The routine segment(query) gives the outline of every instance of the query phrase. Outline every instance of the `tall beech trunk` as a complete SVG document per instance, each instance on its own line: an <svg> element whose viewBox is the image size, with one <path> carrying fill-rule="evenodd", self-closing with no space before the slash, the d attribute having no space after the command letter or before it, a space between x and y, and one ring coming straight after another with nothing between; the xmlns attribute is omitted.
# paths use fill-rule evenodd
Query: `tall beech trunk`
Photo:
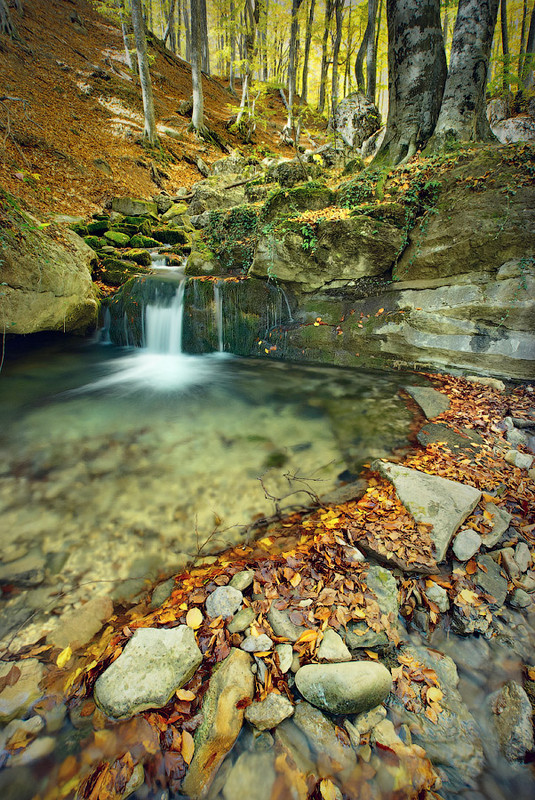
<svg viewBox="0 0 535 800"><path fill-rule="evenodd" d="M443 32L444 46L447 50L448 33L449 21L449 4L450 0L444 0L444 15L442 28Z"/></svg>
<svg viewBox="0 0 535 800"><path fill-rule="evenodd" d="M425 145L433 132L439 113L447 71L440 16L440 0L387 0L389 105L385 139L376 157L376 161L393 164L408 160L417 150Z"/></svg>
<svg viewBox="0 0 535 800"><path fill-rule="evenodd" d="M322 45L321 71L320 76L319 98L318 107L318 112L323 113L325 106L325 100L326 86L328 67L328 54L327 56L329 34L332 16L334 8L334 0L325 0L325 6L324 29Z"/></svg>
<svg viewBox="0 0 535 800"><path fill-rule="evenodd" d="M204 118L204 108L201 65L202 59L202 15L201 0L190 0L190 25L191 47L191 61L193 106L191 126L197 133L201 134L205 131Z"/></svg>
<svg viewBox="0 0 535 800"><path fill-rule="evenodd" d="M510 88L509 82L510 62L510 57L507 14L507 0L500 0L500 21L502 46L503 66L503 76L502 83L503 91L508 95Z"/></svg>
<svg viewBox="0 0 535 800"><path fill-rule="evenodd" d="M144 138L152 145L157 144L158 140L156 127L152 87L149 69L147 53L147 46L145 32L145 27L142 14L141 0L131 0L132 12L132 21L137 54L139 76L141 85L144 114Z"/></svg>
<svg viewBox="0 0 535 800"><path fill-rule="evenodd" d="M230 44L230 57L229 80L229 88L231 92L235 92L234 84L235 78L236 45L236 32L235 9L233 0L230 0L229 38Z"/></svg>
<svg viewBox="0 0 535 800"><path fill-rule="evenodd" d="M210 71L209 44L208 39L207 16L206 0L200 0L200 26L201 46L202 68L205 73L209 75Z"/></svg>
<svg viewBox="0 0 535 800"><path fill-rule="evenodd" d="M130 49L129 37L125 19L123 14L124 6L123 0L116 0L116 6L118 10L125 53L126 63L128 67L131 71L135 71L134 63Z"/></svg>
<svg viewBox="0 0 535 800"><path fill-rule="evenodd" d="M305 43L302 76L302 83L301 100L303 104L306 104L308 95L308 78L309 62L314 14L315 8L315 0L311 0L307 20L305 34Z"/></svg>
<svg viewBox="0 0 535 800"><path fill-rule="evenodd" d="M186 61L191 62L191 27L189 5L189 0L184 0L183 12L184 18L185 42L185 57Z"/></svg>
<svg viewBox="0 0 535 800"><path fill-rule="evenodd" d="M0 0L0 34L6 34L13 39L19 39L17 31L13 24L9 7L9 0ZM22 13L22 0L16 0L15 5L16 10Z"/></svg>
<svg viewBox="0 0 535 800"><path fill-rule="evenodd" d="M338 103L339 85L338 67L339 65L339 54L342 36L343 14L343 10L344 0L335 0L335 5L334 10L336 23L332 62L331 106L333 118Z"/></svg>
<svg viewBox="0 0 535 800"><path fill-rule="evenodd" d="M533 85L534 81L535 43L535 3L531 14L529 31L527 40L525 57L523 61L522 80L524 91L529 91Z"/></svg>
<svg viewBox="0 0 535 800"><path fill-rule="evenodd" d="M376 84L376 62L377 58L375 32L377 9L377 0L368 0L368 18L367 29L368 33L367 42L366 62L367 72L367 81L366 94L368 99L375 104Z"/></svg>
<svg viewBox="0 0 535 800"><path fill-rule="evenodd" d="M296 90L297 66L298 28L298 13L303 0L292 0L291 21L288 68L288 108L289 106L287 121L285 129L288 133L291 132L293 124L294 109Z"/></svg>
<svg viewBox="0 0 535 800"><path fill-rule="evenodd" d="M517 68L517 73L520 81L522 75L523 61L526 46L527 24L527 20L528 0L523 0L521 30Z"/></svg>
<svg viewBox="0 0 535 800"><path fill-rule="evenodd" d="M165 46L168 39L171 35L173 29L176 0L171 0L171 4L170 6L167 25L163 37L163 42Z"/></svg>
<svg viewBox="0 0 535 800"><path fill-rule="evenodd" d="M499 0L460 0L453 35L449 70L439 116L431 145L439 148L449 141L490 141L494 139L486 115L485 93L489 60L497 17Z"/></svg>

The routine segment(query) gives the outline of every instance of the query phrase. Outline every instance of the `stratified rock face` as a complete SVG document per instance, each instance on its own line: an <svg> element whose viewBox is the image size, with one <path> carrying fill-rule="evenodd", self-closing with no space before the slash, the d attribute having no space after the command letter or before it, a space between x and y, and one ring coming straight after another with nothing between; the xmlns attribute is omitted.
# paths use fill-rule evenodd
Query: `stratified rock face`
<svg viewBox="0 0 535 800"><path fill-rule="evenodd" d="M307 701L320 709L335 714L356 714L368 711L381 703L390 692L392 679L389 671L380 663L368 661L353 661L334 664L309 664L298 670L295 676L296 686Z"/></svg>
<svg viewBox="0 0 535 800"><path fill-rule="evenodd" d="M254 679L251 670L251 657L243 651L234 648L229 655L215 671L211 678L209 687L204 699L202 710L204 720L195 735L195 753L182 786L183 793L194 800L205 797L222 762L233 746L241 730L244 714L243 708L237 707L240 702L253 697L254 691Z"/></svg>
<svg viewBox="0 0 535 800"><path fill-rule="evenodd" d="M188 626L182 625L172 629L143 628L136 631L119 657L96 681L94 692L95 701L104 712L114 718L128 718L141 711L166 705L173 693L190 679L202 661L202 655L196 643L194 632Z"/></svg>
<svg viewBox="0 0 535 800"><path fill-rule="evenodd" d="M430 535L436 550L436 559L438 563L443 560L450 542L455 532L473 510L481 498L481 493L472 487L394 464L377 462L377 466L382 475L394 484L398 497L416 521L433 525Z"/></svg>
<svg viewBox="0 0 535 800"><path fill-rule="evenodd" d="M263 237L259 242L249 274L258 277L274 277L303 292L311 292L324 287L334 288L344 286L350 281L366 276L375 276L391 269L401 244L401 230L393 225L363 216L354 217L332 221L319 221L315 246L309 246L300 230L289 231L281 238Z"/></svg>
<svg viewBox="0 0 535 800"><path fill-rule="evenodd" d="M381 127L381 116L376 106L362 94L356 92L344 98L338 105L335 112L335 130L343 139L346 144L351 147L360 148L365 140Z"/></svg>
<svg viewBox="0 0 535 800"><path fill-rule="evenodd" d="M241 205L246 202L245 186L228 188L232 182L226 174L218 177L213 177L200 181L193 186L193 197L189 206L189 214L193 216L201 214L206 211L213 210L219 210Z"/></svg>
<svg viewBox="0 0 535 800"><path fill-rule="evenodd" d="M0 317L6 333L27 334L45 330L76 331L83 330L96 321L97 301L91 278L91 269L96 260L95 252L72 230L55 228L53 237L50 227L45 230L39 229L39 222L28 215L29 219L21 222L20 236L6 234L0 241Z"/></svg>

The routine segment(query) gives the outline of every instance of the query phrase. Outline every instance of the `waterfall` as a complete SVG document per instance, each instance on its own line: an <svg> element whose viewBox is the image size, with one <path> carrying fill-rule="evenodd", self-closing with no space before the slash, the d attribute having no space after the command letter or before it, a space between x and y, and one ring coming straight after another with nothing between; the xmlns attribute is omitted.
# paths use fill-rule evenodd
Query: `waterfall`
<svg viewBox="0 0 535 800"><path fill-rule="evenodd" d="M184 294L186 283L184 278L180 283L170 304L166 306L156 303L146 304L145 313L144 346L148 352L158 354L168 354L177 355L182 353L182 336L184 305Z"/></svg>
<svg viewBox="0 0 535 800"><path fill-rule="evenodd" d="M218 352L224 352L224 343L223 320L223 309L222 298L219 284L216 280L213 285L214 289L214 296L215 312L217 332L218 342Z"/></svg>

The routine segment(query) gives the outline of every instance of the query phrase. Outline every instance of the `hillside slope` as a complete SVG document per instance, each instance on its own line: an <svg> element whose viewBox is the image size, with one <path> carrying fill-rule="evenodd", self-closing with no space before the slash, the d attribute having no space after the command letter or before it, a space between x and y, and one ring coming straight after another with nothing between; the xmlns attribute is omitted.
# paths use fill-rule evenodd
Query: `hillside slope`
<svg viewBox="0 0 535 800"><path fill-rule="evenodd" d="M220 150L196 139L187 129L190 120L178 114L178 103L191 95L190 65L165 49L158 40L151 38L152 74L157 119L164 153L145 150L140 141L144 121L139 83L126 67L121 32L84 0L35 0L25 4L23 17L12 11L22 43L1 37L0 108L0 186L38 210L81 214L98 209L114 195L131 194L147 197L158 191L152 167L160 171L161 186L171 193L202 178L194 163L199 155L209 164L222 155ZM218 79L203 76L206 122L231 148L244 146L224 127L237 101ZM267 150L291 156L291 150L277 142L285 111L276 92L268 95L262 111L264 122L259 125L252 145L259 152Z"/></svg>

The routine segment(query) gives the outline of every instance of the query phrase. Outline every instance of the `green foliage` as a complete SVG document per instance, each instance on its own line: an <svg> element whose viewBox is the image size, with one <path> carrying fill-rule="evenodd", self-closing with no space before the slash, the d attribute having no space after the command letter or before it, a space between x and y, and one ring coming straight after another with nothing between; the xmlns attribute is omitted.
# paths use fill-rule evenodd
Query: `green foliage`
<svg viewBox="0 0 535 800"><path fill-rule="evenodd" d="M316 232L316 225L312 225L311 223L304 223L301 227L300 231L302 236L302 247L304 251L314 253L317 247L318 243Z"/></svg>
<svg viewBox="0 0 535 800"><path fill-rule="evenodd" d="M377 182L381 174L379 170L366 170L340 186L339 205L344 208L352 209L364 202L371 200L374 196Z"/></svg>
<svg viewBox="0 0 535 800"><path fill-rule="evenodd" d="M205 243L226 269L247 272L252 262L258 237L258 230L259 214L258 209L247 206L242 206L226 211L211 211L208 226L204 229L203 236Z"/></svg>

